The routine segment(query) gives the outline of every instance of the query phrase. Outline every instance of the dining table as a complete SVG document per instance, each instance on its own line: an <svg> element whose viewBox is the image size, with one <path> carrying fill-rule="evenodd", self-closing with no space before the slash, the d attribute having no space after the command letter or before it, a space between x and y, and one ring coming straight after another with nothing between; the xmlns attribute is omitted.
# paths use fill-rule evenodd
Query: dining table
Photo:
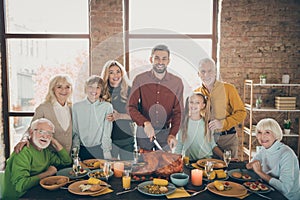
<svg viewBox="0 0 300 200"><path fill-rule="evenodd" d="M48 191L39 185L33 187L24 195L20 199L26 199L30 200L37 199L59 199L63 200L74 199L98 199L107 200L128 199L132 200L137 199L168 199L166 195L161 196L157 196L147 195L137 190L119 195L116 193L123 191L122 184L122 178L119 178L112 176L108 182L111 186L113 192L94 197L92 196L86 196L74 194L69 192L67 188ZM205 190L205 191L194 196L179 198L182 199L198 199L221 200L239 199L252 200L261 200L266 199L256 194L251 192L248 196L242 198L234 197L225 197L214 193L209 190ZM207 183L204 179L203 181L203 185L199 186L192 185L191 180L191 171L192 167L183 165L183 172L189 175L190 179L188 183L183 189L198 191L203 189ZM273 190L267 193L263 193L263 195L268 197L273 200L282 200L287 199L280 192L273 188L271 189ZM246 162L238 161L232 161L226 170L239 169L246 169ZM143 182L134 182L134 180L131 184L131 188L134 188ZM239 182L231 177L226 180L241 184L243 183ZM89 177L87 176L83 179L88 179Z"/></svg>

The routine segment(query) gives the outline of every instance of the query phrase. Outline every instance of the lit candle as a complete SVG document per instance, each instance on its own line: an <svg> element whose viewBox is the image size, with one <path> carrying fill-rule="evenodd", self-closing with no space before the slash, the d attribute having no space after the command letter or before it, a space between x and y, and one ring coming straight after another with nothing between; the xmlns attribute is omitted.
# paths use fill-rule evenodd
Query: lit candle
<svg viewBox="0 0 300 200"><path fill-rule="evenodd" d="M191 174L192 184L196 186L200 186L202 185L202 181L203 171L198 169L193 169L191 172Z"/></svg>

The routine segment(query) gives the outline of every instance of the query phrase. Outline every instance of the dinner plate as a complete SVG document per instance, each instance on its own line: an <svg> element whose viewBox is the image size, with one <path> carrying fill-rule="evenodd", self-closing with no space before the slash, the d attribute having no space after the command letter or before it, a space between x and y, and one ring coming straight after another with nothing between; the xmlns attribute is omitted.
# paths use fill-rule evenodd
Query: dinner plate
<svg viewBox="0 0 300 200"><path fill-rule="evenodd" d="M228 175L232 178L236 180L243 181L255 181L259 179L260 177L253 171L245 169L234 169L229 171L228 170ZM233 176L232 175L233 172L238 172L242 174L243 175L247 174L248 175L252 178L251 179L237 178Z"/></svg>
<svg viewBox="0 0 300 200"><path fill-rule="evenodd" d="M82 178L86 176L90 170L89 168L84 168L87 172L83 174L81 174L77 176L76 176L71 173L73 169L70 166L69 168L65 168L58 171L57 174L58 175L62 176L66 176L70 178L71 179L75 179Z"/></svg>
<svg viewBox="0 0 300 200"><path fill-rule="evenodd" d="M157 194L149 193L147 189L146 190L145 186L153 184L153 181L147 181L139 184L137 190L138 188L138 191L144 194L152 196L165 196L173 193L174 191L175 193L176 188L174 184L170 183L168 184L167 189L168 187L168 192L166 193L161 194Z"/></svg>
<svg viewBox="0 0 300 200"><path fill-rule="evenodd" d="M81 162L85 165L84 166L90 169L94 169L103 168L103 166L106 161L101 159L88 159ZM96 162L100 162L100 166L95 167L92 165Z"/></svg>
<svg viewBox="0 0 300 200"><path fill-rule="evenodd" d="M79 187L82 184L87 184L88 182L88 180L81 180L83 181L79 181L72 183L70 186L69 184L68 191L71 193L79 195L93 195L98 193L106 189L108 187L101 187L101 189L93 192L89 191L84 191L83 193Z"/></svg>
<svg viewBox="0 0 300 200"><path fill-rule="evenodd" d="M213 183L213 182L208 184L207 186L209 191L218 195L228 197L237 197L242 196L246 194L247 194L247 189L242 185L234 182L226 181L232 188L230 190L226 190L220 191L216 189Z"/></svg>
<svg viewBox="0 0 300 200"><path fill-rule="evenodd" d="M204 168L207 161L210 161L214 163L214 167L212 168L217 169L224 168L226 167L226 163L222 160L210 158L206 158L208 159L201 159L196 162L197 164L198 165L203 168Z"/></svg>

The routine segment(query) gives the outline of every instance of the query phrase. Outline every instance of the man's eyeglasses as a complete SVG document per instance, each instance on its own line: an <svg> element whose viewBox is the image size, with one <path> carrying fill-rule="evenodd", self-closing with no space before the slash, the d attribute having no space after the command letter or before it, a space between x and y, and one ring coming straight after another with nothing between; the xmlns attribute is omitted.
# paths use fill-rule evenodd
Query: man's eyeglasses
<svg viewBox="0 0 300 200"><path fill-rule="evenodd" d="M38 134L47 135L53 135L53 132L49 131L42 130L36 129L34 129L34 131L40 133Z"/></svg>

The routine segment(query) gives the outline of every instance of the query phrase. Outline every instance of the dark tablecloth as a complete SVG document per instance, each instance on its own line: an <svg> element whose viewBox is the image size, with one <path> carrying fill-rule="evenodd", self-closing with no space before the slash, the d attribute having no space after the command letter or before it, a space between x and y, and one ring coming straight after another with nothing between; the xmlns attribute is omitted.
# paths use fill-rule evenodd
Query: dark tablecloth
<svg viewBox="0 0 300 200"><path fill-rule="evenodd" d="M104 200L127 199L133 200L138 199L168 199L164 196L160 197L156 197L150 196L143 194L136 190L135 191L120 195L116 195L116 193L122 191L122 187L121 178L112 177L109 182L112 185L113 193L111 193L95 197L87 196L81 196L70 193L68 190L59 189L54 191L49 191L43 188L39 185L33 188L24 195L21 199L26 199L30 200L35 199L61 199L65 200L72 199L102 199ZM193 197L185 198L180 199L210 199L208 200L238 199L236 198L219 196L207 190L204 192ZM270 197L274 200L282 200L286 199L282 194L277 191L272 191L268 193L264 193L264 195ZM235 169L239 168L244 169L246 163L242 162L231 162L228 170ZM265 199L254 194L252 194L247 197L243 199L248 200L260 200ZM191 183L187 183L189 184L184 188L198 190L202 189L202 186L198 187L194 187ZM184 172L190 175L190 169L185 167L184 168ZM133 182L131 186L132 188L139 184ZM229 177L228 181L232 181L236 182L238 181L230 179Z"/></svg>

